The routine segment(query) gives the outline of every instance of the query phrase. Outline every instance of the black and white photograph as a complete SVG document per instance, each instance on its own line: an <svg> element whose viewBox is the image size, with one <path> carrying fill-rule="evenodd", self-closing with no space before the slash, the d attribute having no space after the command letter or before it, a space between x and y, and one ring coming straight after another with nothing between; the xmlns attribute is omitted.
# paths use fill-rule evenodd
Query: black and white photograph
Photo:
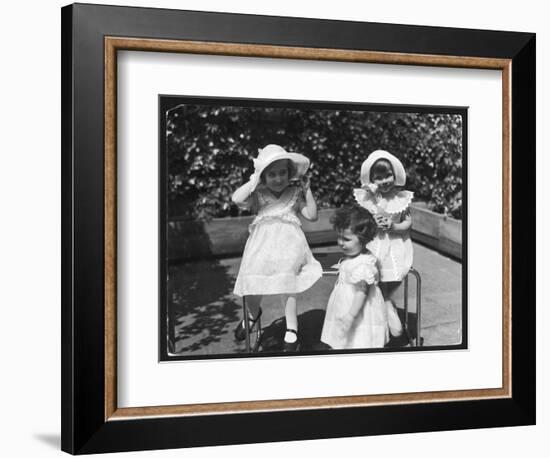
<svg viewBox="0 0 550 458"><path fill-rule="evenodd" d="M284 356L364 352L402 352L468 348L466 258L467 107L419 106L314 101L208 98L159 94L160 234L160 357L161 361L234 357Z"/></svg>

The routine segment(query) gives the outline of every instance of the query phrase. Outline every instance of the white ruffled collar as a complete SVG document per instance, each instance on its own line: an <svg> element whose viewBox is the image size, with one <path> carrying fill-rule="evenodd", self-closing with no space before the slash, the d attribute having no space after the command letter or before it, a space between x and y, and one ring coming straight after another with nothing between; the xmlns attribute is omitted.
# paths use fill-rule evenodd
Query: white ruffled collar
<svg viewBox="0 0 550 458"><path fill-rule="evenodd" d="M395 190L390 193L385 195L365 189L361 188L356 188L353 193L356 201L359 205L366 209L372 214L381 213L394 214L398 214L404 211L408 208L412 201L414 194L413 192L405 190Z"/></svg>

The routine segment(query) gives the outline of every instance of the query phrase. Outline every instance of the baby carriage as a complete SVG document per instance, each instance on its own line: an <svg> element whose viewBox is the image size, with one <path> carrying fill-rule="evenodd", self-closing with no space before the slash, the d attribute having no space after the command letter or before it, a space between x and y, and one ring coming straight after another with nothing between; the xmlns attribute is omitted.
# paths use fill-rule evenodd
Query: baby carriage
<svg viewBox="0 0 550 458"><path fill-rule="evenodd" d="M403 283L404 296L403 319L403 324L409 347L420 347L424 344L421 335L421 278L419 273L416 269L411 268L407 276L405 276ZM245 331L245 343L246 353L256 353L260 351L262 340L262 332L261 317L258 318L251 327L249 321L244 319ZM409 276L414 276L416 283L415 293L416 307L416 320L413 331L410 321L409 312ZM323 270L323 277L336 277L339 271L333 270ZM242 301L243 316L247 316L247 309L245 297Z"/></svg>

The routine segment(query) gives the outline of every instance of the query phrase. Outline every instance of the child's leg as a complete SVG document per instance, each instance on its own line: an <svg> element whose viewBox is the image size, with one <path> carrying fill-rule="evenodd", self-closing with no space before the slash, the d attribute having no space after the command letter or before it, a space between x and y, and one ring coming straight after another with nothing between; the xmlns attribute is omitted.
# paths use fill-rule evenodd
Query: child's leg
<svg viewBox="0 0 550 458"><path fill-rule="evenodd" d="M403 327L401 321L398 316L394 301L392 300L392 296L398 288L401 282L380 282L380 288L385 301L388 318L388 323L391 335L395 337L400 336L403 332Z"/></svg>
<svg viewBox="0 0 550 458"><path fill-rule="evenodd" d="M298 331L297 308L296 295L282 295L282 301L285 308L286 329L291 329L297 332ZM296 342L297 338L297 334L287 331L284 338L285 342L292 343Z"/></svg>

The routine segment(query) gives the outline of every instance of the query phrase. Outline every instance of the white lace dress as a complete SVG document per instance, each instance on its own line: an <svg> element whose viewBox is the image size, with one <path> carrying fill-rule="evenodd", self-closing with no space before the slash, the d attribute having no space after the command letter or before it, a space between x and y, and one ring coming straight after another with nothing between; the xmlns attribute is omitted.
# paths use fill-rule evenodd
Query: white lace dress
<svg viewBox="0 0 550 458"><path fill-rule="evenodd" d="M413 262L413 248L409 234L387 232L379 230L373 240L367 244L367 248L375 255L379 263L380 282L401 281L409 271ZM354 195L356 202L374 215L379 214L391 218L395 224L402 221L404 215L408 210L414 194L407 190L395 191L386 197L363 189L354 189Z"/></svg>
<svg viewBox="0 0 550 458"><path fill-rule="evenodd" d="M321 336L321 341L329 345L334 349L346 349L381 348L388 342L389 338L388 312L381 292L378 286L378 271L376 266L377 260L372 254L366 253L342 261L336 266L339 271L339 276L329 299ZM354 294L360 289L364 290L368 288L365 303L348 332L345 333L339 319L347 315L352 305Z"/></svg>
<svg viewBox="0 0 550 458"><path fill-rule="evenodd" d="M240 296L251 295L286 294L300 293L310 288L322 275L322 268L319 262L314 258L306 240L297 213L303 206L300 188L288 186L278 199L267 188L256 189L247 203L258 209L257 215L248 229L250 233L245 247L234 289L234 293Z"/></svg>

